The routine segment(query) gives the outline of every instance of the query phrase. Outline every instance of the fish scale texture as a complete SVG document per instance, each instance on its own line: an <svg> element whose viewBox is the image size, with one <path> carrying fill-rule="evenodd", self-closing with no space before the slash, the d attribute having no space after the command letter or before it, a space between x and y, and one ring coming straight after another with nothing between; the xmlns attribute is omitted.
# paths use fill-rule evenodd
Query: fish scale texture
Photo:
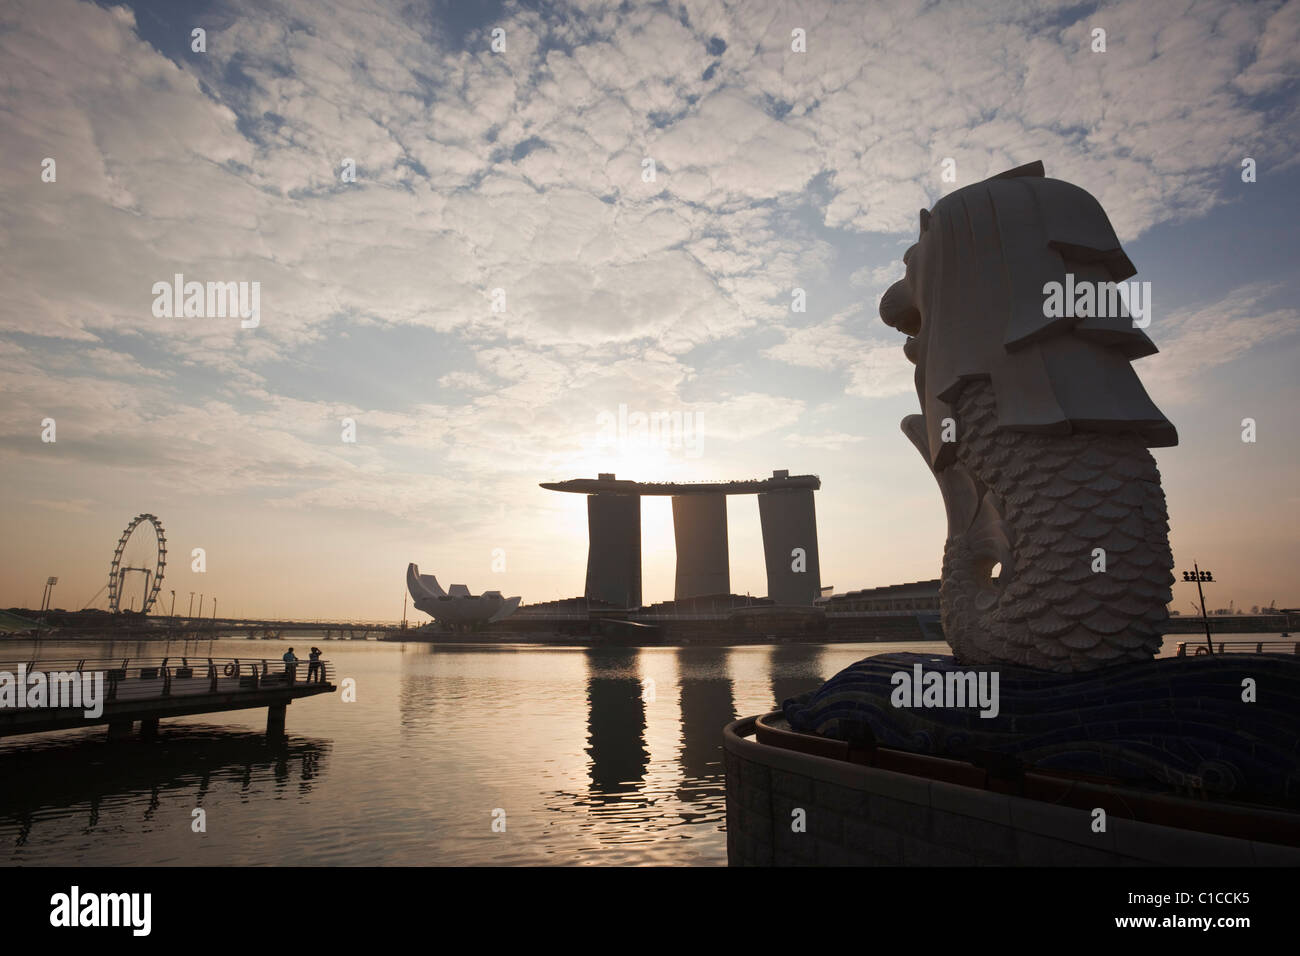
<svg viewBox="0 0 1300 956"><path fill-rule="evenodd" d="M996 429L996 398L988 382L974 380L964 387L955 405L958 437L955 466L964 469L989 493L1008 531L1013 558L991 587L967 534L951 538L945 548L941 604L944 629L958 659L965 663L1003 663L1061 672L1076 672L1154 657L1162 642L1158 627L1166 618L1173 580L1166 505L1155 460L1137 435L1084 432L1052 437ZM1098 547L1104 551L1105 571L1093 571Z"/></svg>

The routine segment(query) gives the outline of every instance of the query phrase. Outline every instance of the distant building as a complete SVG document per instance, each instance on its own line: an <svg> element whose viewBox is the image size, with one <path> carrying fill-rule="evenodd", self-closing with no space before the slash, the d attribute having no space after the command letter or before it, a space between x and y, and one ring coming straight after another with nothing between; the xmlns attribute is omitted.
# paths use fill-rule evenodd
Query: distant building
<svg viewBox="0 0 1300 956"><path fill-rule="evenodd" d="M940 612L939 597L940 579L923 581L852 591L820 599L817 603L828 612Z"/></svg>
<svg viewBox="0 0 1300 956"><path fill-rule="evenodd" d="M677 562L674 597L677 602L730 594L726 496L753 493L758 496L769 596L778 605L812 607L822 593L814 498L821 481L816 475L791 476L787 470L775 470L770 478L719 482L657 483L620 480L613 474L600 473L597 478L543 483L545 489L588 495L589 545L585 597L629 610L642 607L640 497L647 495L672 497Z"/></svg>
<svg viewBox="0 0 1300 956"><path fill-rule="evenodd" d="M453 584L445 592L433 575L421 575L416 564L409 563L407 575L408 590L417 609L431 616L440 624L454 627L469 627L477 624L500 621L514 613L520 603L521 597L504 598L500 591L492 590L477 596L471 594L465 585Z"/></svg>

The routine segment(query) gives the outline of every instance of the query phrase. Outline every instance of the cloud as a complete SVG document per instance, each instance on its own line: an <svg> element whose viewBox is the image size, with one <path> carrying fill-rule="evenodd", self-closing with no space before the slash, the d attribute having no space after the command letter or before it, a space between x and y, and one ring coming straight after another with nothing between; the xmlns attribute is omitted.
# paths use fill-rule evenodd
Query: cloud
<svg viewBox="0 0 1300 956"><path fill-rule="evenodd" d="M1251 52L1251 62L1234 78L1234 85L1248 95L1257 95L1273 91L1295 82L1297 78L1296 50L1300 47L1300 5L1290 2L1276 7L1254 39L1254 48Z"/></svg>
<svg viewBox="0 0 1300 956"><path fill-rule="evenodd" d="M821 434L792 433L785 436L784 440L789 444L822 449L829 451L841 451L845 446L865 441L865 436L859 435L852 435L841 432L829 432Z"/></svg>
<svg viewBox="0 0 1300 956"><path fill-rule="evenodd" d="M657 9L604 17L571 49L555 43L578 29L571 11L507 15L508 54L460 48L406 20L397 5L227 4L210 28L209 53L170 60L139 40L129 11L55 0L11 6L2 42L16 68L5 122L14 153L1 181L18 201L7 235L25 240L2 268L17 294L3 316L7 328L85 340L110 327L187 342L189 359L220 366L231 352L257 362L301 345L324 320L338 313L516 339L536 345L644 338L675 351L745 332L782 284L763 281L774 263L800 258L784 212L819 174L831 185L820 216L828 226L886 232L914 231L916 209L939 195L938 161L955 157L961 185L1030 158L1046 158L1050 172L1094 189L1126 239L1163 220L1202 213L1219 200L1214 186L1224 163L1261 138L1274 158L1293 156L1296 142L1241 99L1283 84L1295 13L1194 4L1174 23L1144 15L1138 3L1106 8L1108 52L1089 50L1089 18L1054 26L1055 4L1006 17L994 5L938 8L813 5L803 9L810 49L793 54L782 8L699 8L688 23ZM261 280L266 298L264 329L257 337L154 320L146 313L148 284L185 267L206 277ZM60 158L60 181L41 191L31 183L44 155ZM508 320L486 308L485 292L499 286L513 294ZM703 79L712 36L731 37L713 79ZM358 183L339 181L342 159L357 161ZM646 155L661 167L655 184L640 180Z"/></svg>
<svg viewBox="0 0 1300 956"><path fill-rule="evenodd" d="M587 452L596 409L695 411L724 472L746 439L786 432L808 447L839 447L844 431L792 432L815 400L781 380L747 381L756 357L820 373L843 394L868 401L912 392L912 367L872 315L852 310L803 326L790 323L790 289L843 280L842 258L867 234L914 237L917 210L950 189L1033 159L1098 195L1123 239L1223 203L1218 183L1245 150L1275 168L1296 155L1297 129L1251 97L1277 96L1293 78L1297 6L1188 4L1183 16L1152 18L1142 4L1107 5L1085 15L1062 5L801 4L692 2L669 8L577 3L502 12L506 54L409 15L404 3L221 2L203 14L209 52L166 56L143 40L130 10L67 0L28 0L0 11L0 54L11 67L0 101L4 143L0 326L0 451L10 462L34 456L32 421L58 415L61 454L103 474L147 474L194 494L264 494L287 507L352 509L420 520L432 500L464 502L467 521L482 513L463 489L490 494ZM153 318L151 285L181 272L191 279L261 282L262 325L247 331L235 320ZM1286 309L1253 316L1239 298L1226 302L1235 346L1199 345L1195 334L1213 310L1182 316L1186 331L1146 366L1166 381L1245 349L1295 316ZM353 372L356 353L381 329L430 346L428 377L396 382L386 367ZM862 264L846 282L877 294L903 271L892 250L888 261ZM1088 49L1094 21L1108 29L1107 53ZM339 418L357 419L359 443L340 442ZM57 159L57 183L39 181L42 158ZM807 30L807 53L790 50L791 26ZM942 158L956 159L958 183L939 181ZM347 159L356 162L355 184L339 177ZM655 181L643 180L644 159L656 161Z"/></svg>
<svg viewBox="0 0 1300 956"><path fill-rule="evenodd" d="M900 257L898 262L892 262L879 266L864 266L855 271L850 275L849 280L852 285L866 289L874 289L882 291L894 282L902 278L904 268Z"/></svg>
<svg viewBox="0 0 1300 956"><path fill-rule="evenodd" d="M1300 330L1300 310L1293 308L1270 308L1264 304L1280 290L1272 283L1256 283L1238 288L1217 301L1173 312L1163 318L1156 314L1152 324L1160 326L1157 340L1160 350L1157 354L1141 360L1135 367L1151 392L1169 400L1188 401L1204 397L1204 373L1236 361L1262 345L1275 345Z"/></svg>
<svg viewBox="0 0 1300 956"><path fill-rule="evenodd" d="M94 503L91 499L83 498L63 500L42 499L32 498L28 503L35 506L52 510L75 514L90 514Z"/></svg>
<svg viewBox="0 0 1300 956"><path fill-rule="evenodd" d="M784 328L785 340L762 351L765 357L797 366L842 373L847 377L844 394L869 399L911 393L914 369L902 353L902 339L892 343L885 337L865 336L850 329L855 319L859 325L865 310L861 307L853 307L824 322L800 328Z"/></svg>

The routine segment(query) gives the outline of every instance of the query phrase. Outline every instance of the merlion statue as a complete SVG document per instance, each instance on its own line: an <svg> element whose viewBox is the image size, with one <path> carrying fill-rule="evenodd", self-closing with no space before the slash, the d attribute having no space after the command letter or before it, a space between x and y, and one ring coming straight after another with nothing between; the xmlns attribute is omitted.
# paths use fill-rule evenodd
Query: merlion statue
<svg viewBox="0 0 1300 956"><path fill-rule="evenodd" d="M1032 163L955 191L920 213L920 237L904 254L907 275L888 289L879 305L883 321L909 335L903 351L916 366L915 383L922 410L901 423L940 484L948 521L940 594L943 627L958 663L1019 665L1056 672L1081 672L1156 655L1173 583L1165 499L1150 448L1177 445L1176 430L1151 401L1129 363L1157 351L1137 320L1139 305L1096 314L1136 270L1123 251L1101 206L1088 192L1066 182L1046 178L1042 163ZM1054 281L1067 290L1094 287L1094 308L1052 308L1047 290Z"/></svg>

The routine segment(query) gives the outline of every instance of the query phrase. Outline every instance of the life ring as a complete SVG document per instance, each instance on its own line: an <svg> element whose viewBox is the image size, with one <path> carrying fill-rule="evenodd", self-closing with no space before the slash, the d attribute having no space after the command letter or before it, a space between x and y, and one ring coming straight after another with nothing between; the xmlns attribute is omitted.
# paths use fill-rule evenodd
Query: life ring
<svg viewBox="0 0 1300 956"><path fill-rule="evenodd" d="M231 677L235 675L237 669L235 664L233 662L226 665L225 664L224 673L226 677Z"/></svg>

